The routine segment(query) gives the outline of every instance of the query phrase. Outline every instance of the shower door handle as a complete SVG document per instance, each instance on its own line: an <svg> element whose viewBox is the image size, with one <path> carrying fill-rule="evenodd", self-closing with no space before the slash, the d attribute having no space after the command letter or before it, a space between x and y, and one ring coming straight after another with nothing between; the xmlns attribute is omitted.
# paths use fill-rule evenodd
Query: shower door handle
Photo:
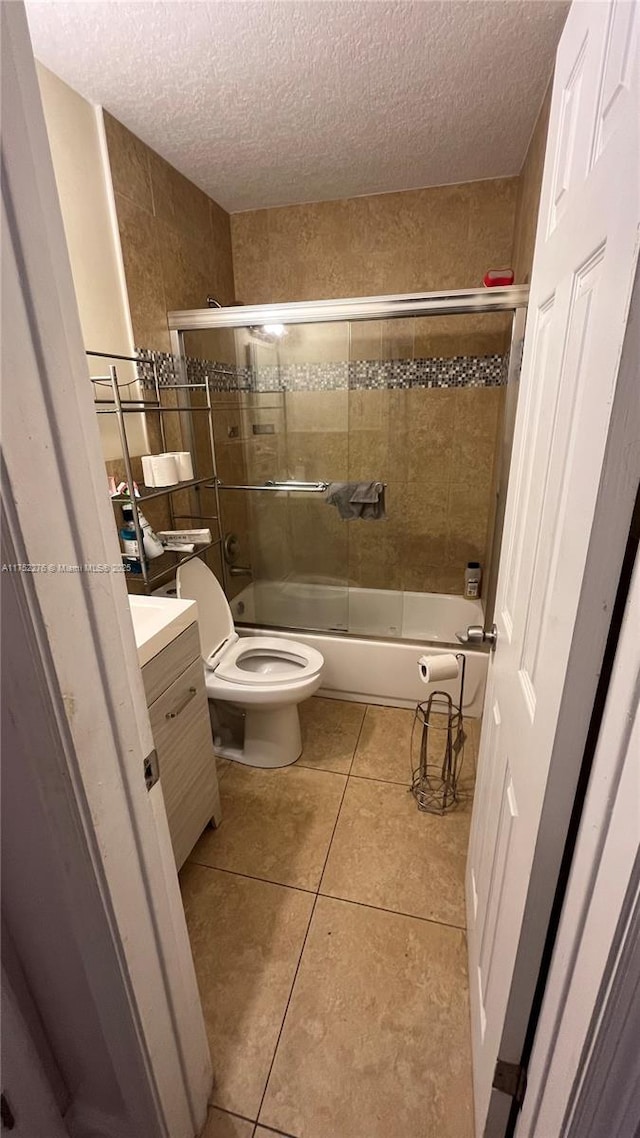
<svg viewBox="0 0 640 1138"><path fill-rule="evenodd" d="M490 629L485 630L481 625L470 625L465 632L456 633L456 637L460 643L467 644L479 644L488 643L493 651L496 647L498 632L495 622Z"/></svg>

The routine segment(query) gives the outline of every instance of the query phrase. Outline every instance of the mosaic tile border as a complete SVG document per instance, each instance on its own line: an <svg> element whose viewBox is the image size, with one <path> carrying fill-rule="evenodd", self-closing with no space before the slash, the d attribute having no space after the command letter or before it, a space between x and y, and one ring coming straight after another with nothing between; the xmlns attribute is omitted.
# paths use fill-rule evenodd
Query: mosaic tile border
<svg viewBox="0 0 640 1138"><path fill-rule="evenodd" d="M434 357L413 359L346 361L263 366L256 374L252 368L193 358L186 358L187 383L203 383L208 377L212 391L315 391L345 389L392 389L469 387L473 388L501 386L507 383L509 358L508 353L485 356ZM169 387L182 382L179 361L171 354L136 348L138 377L144 388L154 390L154 369L161 387Z"/></svg>

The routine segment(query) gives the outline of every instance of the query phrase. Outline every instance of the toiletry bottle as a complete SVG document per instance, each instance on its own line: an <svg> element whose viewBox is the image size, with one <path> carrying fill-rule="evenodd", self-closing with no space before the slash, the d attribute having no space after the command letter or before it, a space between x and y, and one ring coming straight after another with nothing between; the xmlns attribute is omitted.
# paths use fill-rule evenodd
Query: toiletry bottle
<svg viewBox="0 0 640 1138"><path fill-rule="evenodd" d="M142 565L133 517L133 506L124 504L122 508L123 520L123 525L119 532L123 545L123 560L128 573L136 575L142 574Z"/></svg>
<svg viewBox="0 0 640 1138"><path fill-rule="evenodd" d="M482 570L479 562L474 561L468 563L465 572L465 588L464 593L466 597L474 599L479 598L482 575Z"/></svg>
<svg viewBox="0 0 640 1138"><path fill-rule="evenodd" d="M120 537L122 541L124 554L128 557L132 557L139 558L140 554L133 517L133 508L130 504L122 506L123 525L120 531Z"/></svg>
<svg viewBox="0 0 640 1138"><path fill-rule="evenodd" d="M138 514L143 536L143 546L146 557L150 560L161 555L164 551L164 547L161 541L153 530L150 524L140 509L138 507Z"/></svg>

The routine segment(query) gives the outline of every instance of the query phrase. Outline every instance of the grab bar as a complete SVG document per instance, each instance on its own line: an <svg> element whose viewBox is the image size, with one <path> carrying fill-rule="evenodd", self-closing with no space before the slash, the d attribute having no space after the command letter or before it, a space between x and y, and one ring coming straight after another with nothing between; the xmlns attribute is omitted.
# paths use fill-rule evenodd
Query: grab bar
<svg viewBox="0 0 640 1138"><path fill-rule="evenodd" d="M328 488L330 483L323 481L307 482L295 480L280 481L268 480L264 484L250 485L229 485L216 478L212 484L205 488L210 489L215 489L253 491L277 491L315 493L324 493Z"/></svg>

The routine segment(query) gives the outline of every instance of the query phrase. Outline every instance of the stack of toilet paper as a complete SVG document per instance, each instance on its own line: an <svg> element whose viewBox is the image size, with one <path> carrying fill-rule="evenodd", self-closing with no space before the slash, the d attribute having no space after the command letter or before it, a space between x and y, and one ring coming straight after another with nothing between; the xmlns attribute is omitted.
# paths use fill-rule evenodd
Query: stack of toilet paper
<svg viewBox="0 0 640 1138"><path fill-rule="evenodd" d="M162 487L176 484L182 481L188 481L194 479L191 453L187 452L169 452L156 455L145 455L141 458L144 482L147 487Z"/></svg>

